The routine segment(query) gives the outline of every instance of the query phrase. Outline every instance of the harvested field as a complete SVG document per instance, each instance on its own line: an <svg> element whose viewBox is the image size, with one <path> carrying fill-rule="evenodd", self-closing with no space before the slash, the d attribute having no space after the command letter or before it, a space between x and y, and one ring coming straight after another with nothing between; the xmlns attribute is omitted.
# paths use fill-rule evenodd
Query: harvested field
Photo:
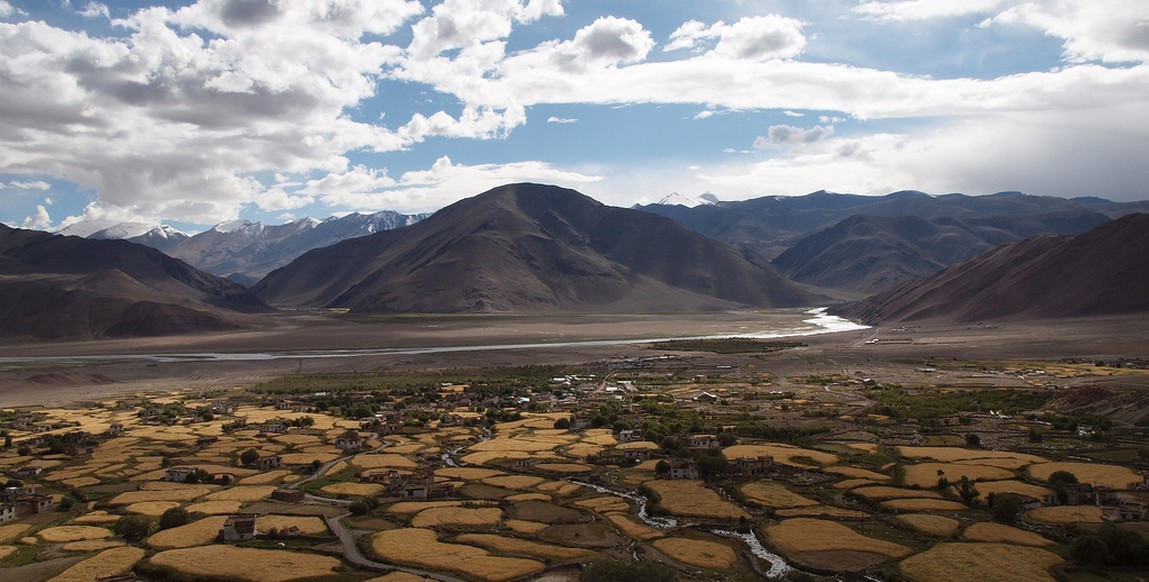
<svg viewBox="0 0 1149 582"><path fill-rule="evenodd" d="M1059 471L1066 471L1075 475L1080 483L1090 483L1094 485L1102 485L1118 489L1128 489L1143 481L1138 473L1129 467L1091 463L1069 462L1055 462L1053 463L1043 463L1030 466L1028 472L1033 478L1043 481L1047 481L1052 473Z"/></svg>
<svg viewBox="0 0 1149 582"><path fill-rule="evenodd" d="M514 503L529 501L551 501L551 496L544 493L522 493L520 494L511 495L504 498L506 501Z"/></svg>
<svg viewBox="0 0 1149 582"><path fill-rule="evenodd" d="M956 484L963 475L974 481L1012 479L1016 477L1013 471L996 467L982 465L927 462L923 463L903 465L906 486L916 486L926 488L936 487L940 478L944 476L950 484Z"/></svg>
<svg viewBox="0 0 1149 582"><path fill-rule="evenodd" d="M77 478L66 479L59 481L63 484L69 487L75 488L86 487L98 484L102 481L93 477L75 477Z"/></svg>
<svg viewBox="0 0 1149 582"><path fill-rule="evenodd" d="M123 509L128 513L133 513L153 517L159 517L167 510L173 508L180 507L182 503L174 501L154 501L152 502L141 502L128 505Z"/></svg>
<svg viewBox="0 0 1149 582"><path fill-rule="evenodd" d="M475 527L487 527L497 525L502 520L502 510L496 507L482 507L478 508L460 507L437 507L422 511L413 517L411 523L416 528L450 526Z"/></svg>
<svg viewBox="0 0 1149 582"><path fill-rule="evenodd" d="M511 489L529 489L545 481L542 477L523 475L507 475L503 476L495 476L482 479L482 482L489 485Z"/></svg>
<svg viewBox="0 0 1149 582"><path fill-rule="evenodd" d="M881 481L883 482L892 480L890 476L865 469L849 466L832 466L823 468L823 471L858 479L866 479L874 481Z"/></svg>
<svg viewBox="0 0 1149 582"><path fill-rule="evenodd" d="M774 547L788 554L819 551L856 551L878 554L888 557L899 557L910 553L911 549L903 545L863 536L846 526L832 521L804 518L794 518L785 520L764 529L767 538Z"/></svg>
<svg viewBox="0 0 1149 582"><path fill-rule="evenodd" d="M926 458L944 462L951 462L992 459L1014 459L1021 466L1037 463L1046 463L1047 459L1035 455L1005 451L996 451L981 449L970 449L955 447L929 447L899 446L895 448L901 456L909 458L920 459Z"/></svg>
<svg viewBox="0 0 1149 582"><path fill-rule="evenodd" d="M881 506L891 509L907 511L962 511L969 508L960 502L938 499L912 498L910 499L893 499L880 502Z"/></svg>
<svg viewBox="0 0 1149 582"><path fill-rule="evenodd" d="M0 561L18 550L19 548L15 546L5 545L0 547Z"/></svg>
<svg viewBox="0 0 1149 582"><path fill-rule="evenodd" d="M109 538L113 536L113 532L105 528L92 526L80 525L65 525L61 526L51 527L40 531L36 534L41 540L52 543L58 543Z"/></svg>
<svg viewBox="0 0 1149 582"><path fill-rule="evenodd" d="M626 542L626 539L616 533L615 529L601 522L592 523L564 524L553 525L540 532L537 536L542 540L561 545L574 546L582 548L604 549L618 547Z"/></svg>
<svg viewBox="0 0 1149 582"><path fill-rule="evenodd" d="M538 485L536 489L562 497L568 496L578 492L583 488L579 485L560 481L553 481Z"/></svg>
<svg viewBox="0 0 1149 582"><path fill-rule="evenodd" d="M110 548L124 546L125 542L113 539L99 539L95 540L85 540L67 543L61 546L61 550L72 552L85 553L104 550Z"/></svg>
<svg viewBox="0 0 1149 582"><path fill-rule="evenodd" d="M413 469L419 467L416 462L405 456L397 454L382 453L378 454L372 454L360 455L350 460L350 463L361 468L366 469L393 468L398 469Z"/></svg>
<svg viewBox="0 0 1149 582"><path fill-rule="evenodd" d="M477 546L502 553L517 554L546 559L571 559L592 556L596 553L587 549L572 548L489 534L465 534L457 537L456 541Z"/></svg>
<svg viewBox="0 0 1149 582"><path fill-rule="evenodd" d="M663 533L640 522L625 513L609 513L605 517L628 537L640 541L659 538L664 536Z"/></svg>
<svg viewBox="0 0 1149 582"><path fill-rule="evenodd" d="M261 515L257 520L257 527L260 532L266 532L274 528L285 534L294 529L298 535L318 536L327 534L328 530L326 524L322 518L313 516L273 515Z"/></svg>
<svg viewBox="0 0 1149 582"><path fill-rule="evenodd" d="M898 567L906 577L917 582L932 582L940 580L977 580L985 582L1051 582L1056 579L1048 573L1051 567L1061 563L1062 559L1055 554L1040 549L993 543L941 543L924 552L902 561Z"/></svg>
<svg viewBox="0 0 1149 582"><path fill-rule="evenodd" d="M742 485L740 490L748 502L765 507L778 509L818 505L818 502L807 498L791 491L781 484L771 481L757 481Z"/></svg>
<svg viewBox="0 0 1149 582"><path fill-rule="evenodd" d="M1103 520L1101 508L1096 506L1052 506L1037 508L1024 513L1026 520L1056 525L1091 524L1100 524Z"/></svg>
<svg viewBox="0 0 1149 582"><path fill-rule="evenodd" d="M134 566L145 554L144 550L132 547L120 547L106 550L97 555L82 561L69 568L59 575L51 579L50 582L90 582L100 577L117 575L129 572Z"/></svg>
<svg viewBox="0 0 1149 582"><path fill-rule="evenodd" d="M163 501L185 502L191 501L209 493L212 489L205 487L184 487L177 489L128 491L118 495L108 502L111 505L128 505L136 503Z"/></svg>
<svg viewBox="0 0 1149 582"><path fill-rule="evenodd" d="M338 496L368 497L377 495L385 489L383 485L374 483L338 482L322 487L321 491L328 494Z"/></svg>
<svg viewBox="0 0 1149 582"><path fill-rule="evenodd" d="M932 535L940 537L948 537L953 535L957 531L960 526L960 522L947 517L927 514L904 514L896 517L898 521L916 530Z"/></svg>
<svg viewBox="0 0 1149 582"><path fill-rule="evenodd" d="M653 547L672 559L679 562L700 568L726 570L731 568L737 563L738 559L736 552L729 546L718 542L681 538L662 538L651 543Z"/></svg>
<svg viewBox="0 0 1149 582"><path fill-rule="evenodd" d="M522 451L484 451L471 453L461 457L462 461L468 464L477 465L484 465L496 460L507 459L525 459L533 457L530 453Z"/></svg>
<svg viewBox="0 0 1149 582"><path fill-rule="evenodd" d="M594 469L589 465L578 463L536 463L534 468L540 471L563 474L578 474L590 472Z"/></svg>
<svg viewBox="0 0 1149 582"><path fill-rule="evenodd" d="M731 460L742 457L754 458L760 456L769 455L774 457L775 462L799 467L814 468L820 465L830 465L838 462L838 457L834 454L782 444L757 444L753 445L736 445L725 448L723 452L727 459ZM809 459L813 464L804 460Z"/></svg>
<svg viewBox="0 0 1149 582"><path fill-rule="evenodd" d="M861 519L870 518L869 514L862 511L854 510L827 505L814 506L785 509L779 509L774 513L779 517L828 517L850 519Z"/></svg>
<svg viewBox="0 0 1149 582"><path fill-rule="evenodd" d="M431 582L431 579L426 578L403 572L396 571L389 574L368 579L363 582Z"/></svg>
<svg viewBox="0 0 1149 582"><path fill-rule="evenodd" d="M579 500L574 502L574 505L600 513L613 512L625 512L629 510L630 506L624 499L613 496L603 496L592 498Z"/></svg>
<svg viewBox="0 0 1149 582"><path fill-rule="evenodd" d="M237 482L241 485L263 485L275 483L290 473L289 470L281 469L246 477Z"/></svg>
<svg viewBox="0 0 1149 582"><path fill-rule="evenodd" d="M412 514L420 512L427 509L441 507L458 507L463 505L464 501L402 501L395 503L388 507L387 512L395 514ZM494 503L488 502L468 502L469 505L494 505Z"/></svg>
<svg viewBox="0 0 1149 582"><path fill-rule="evenodd" d="M720 497L716 492L706 488L698 481L680 480L669 480L665 481L652 481L645 484L661 498L659 505L665 510L676 515L720 519L728 519L751 518L745 511Z"/></svg>
<svg viewBox="0 0 1149 582"><path fill-rule="evenodd" d="M285 582L295 580L331 576L337 573L341 567L341 560L326 556L281 550L270 550L219 545L213 545L163 551L151 557L150 562L154 566L175 571L184 575L204 578L211 577L240 580L251 582Z"/></svg>
<svg viewBox="0 0 1149 582"><path fill-rule="evenodd" d="M1034 547L1040 547L1054 544L1054 542L1036 533L1002 524L990 522L980 522L971 525L962 533L962 538L969 541L982 542L1003 543Z"/></svg>
<svg viewBox="0 0 1149 582"><path fill-rule="evenodd" d="M492 556L486 550L463 544L452 544L440 542L433 530L407 528L383 531L372 535L371 542L373 552L383 560L419 566L437 570L457 572L484 580L498 582L531 574L544 568L544 563L534 560Z"/></svg>
<svg viewBox="0 0 1149 582"><path fill-rule="evenodd" d="M316 451L314 452L303 452L285 453L280 455L283 464L288 465L305 465L317 460L323 463L330 462L342 456L342 453L336 452Z"/></svg>
<svg viewBox="0 0 1149 582"><path fill-rule="evenodd" d="M414 454L426 448L426 445L418 443L408 443L410 444L395 445L388 447L386 450L391 453L404 454Z"/></svg>
<svg viewBox="0 0 1149 582"><path fill-rule="evenodd" d="M513 519L508 519L503 522L503 525L512 530L519 533L532 534L536 534L551 525L545 523L532 521Z"/></svg>
<svg viewBox="0 0 1149 582"><path fill-rule="evenodd" d="M472 480L481 480L493 477L507 475L504 472L490 469L467 467L448 467L435 470L434 475L441 477L445 477L453 479Z"/></svg>
<svg viewBox="0 0 1149 582"><path fill-rule="evenodd" d="M257 486L239 486L223 490L207 495L205 499L211 501L229 501L252 502L268 498L277 487L269 485L259 485Z"/></svg>
<svg viewBox="0 0 1149 582"><path fill-rule="evenodd" d="M118 515L108 514L106 511L100 510L98 511L94 511L77 517L71 520L72 523L81 524L102 524L113 523L119 520L120 516Z"/></svg>
<svg viewBox="0 0 1149 582"><path fill-rule="evenodd" d="M990 494L999 493L1011 493L1029 497L1040 500L1043 500L1051 493L1049 489L1015 480L1006 480L1004 481L986 481L977 483L976 487L983 500L986 500Z"/></svg>
<svg viewBox="0 0 1149 582"><path fill-rule="evenodd" d="M148 538L146 543L151 547L167 549L174 548L184 548L211 544L217 537L227 518L226 516L213 516L201 519L185 525L157 532Z"/></svg>
<svg viewBox="0 0 1149 582"><path fill-rule="evenodd" d="M906 489L895 487L877 485L879 486L869 486L853 489L852 493L874 500L891 499L917 498L928 499L941 499L941 495L934 491L924 490Z"/></svg>
<svg viewBox="0 0 1149 582"><path fill-rule="evenodd" d="M190 513L199 513L207 515L220 515L236 513L240 510L242 503L238 501L205 501L188 505L185 509Z"/></svg>
<svg viewBox="0 0 1149 582"><path fill-rule="evenodd" d="M867 479L847 479L833 484L832 487L839 489L850 489L872 485L878 485L882 483Z"/></svg>
<svg viewBox="0 0 1149 582"><path fill-rule="evenodd" d="M616 448L620 450L643 450L656 451L660 449L660 446L656 443L649 441L635 441L631 442L619 444Z"/></svg>

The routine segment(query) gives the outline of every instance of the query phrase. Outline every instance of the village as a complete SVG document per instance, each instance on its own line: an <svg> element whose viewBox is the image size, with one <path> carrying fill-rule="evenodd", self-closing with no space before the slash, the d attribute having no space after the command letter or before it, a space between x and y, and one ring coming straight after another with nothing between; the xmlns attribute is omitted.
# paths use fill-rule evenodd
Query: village
<svg viewBox="0 0 1149 582"><path fill-rule="evenodd" d="M1149 440L1088 417L1067 425L1066 419L1023 413L1030 400L1004 400L995 392L982 400L1006 406L905 418L904 381L922 374L972 378L987 372L914 366L893 372L821 373L781 377L739 359L701 366L687 353L612 359L576 369L533 367L442 378L353 374L306 376L214 391L153 394L58 408L11 409L0 412L4 441L0 462L9 478L0 495L0 577L25 580L143 580L162 579L325 580L575 580L593 576L596 561L628 568L636 556L684 579L816 578L866 574L885 579L938 580L939 556L965 555L990 573L1004 565L1037 581L1089 571L1081 539L1120 540L1137 552L1149 530ZM1000 374L1029 388L1057 383L1058 371Z"/></svg>

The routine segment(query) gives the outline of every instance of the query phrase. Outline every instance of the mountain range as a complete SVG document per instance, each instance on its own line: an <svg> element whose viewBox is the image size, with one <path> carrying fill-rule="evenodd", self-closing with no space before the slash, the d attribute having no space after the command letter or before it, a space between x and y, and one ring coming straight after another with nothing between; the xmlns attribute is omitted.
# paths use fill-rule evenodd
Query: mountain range
<svg viewBox="0 0 1149 582"><path fill-rule="evenodd" d="M777 196L691 207L661 204L642 206L642 210L668 216L701 233L741 248L746 256L759 255L759 261L768 260L794 280L820 286L866 293L881 291L903 281L928 276L945 267L1001 244L1044 234L1079 234L1124 214L1149 211L1149 202L1116 203L1098 198L1065 199L1006 192L984 196L971 196L960 194L930 195L915 191L901 191L878 197L821 192L795 197Z"/></svg>
<svg viewBox="0 0 1149 582"><path fill-rule="evenodd" d="M1149 254L1149 214L1131 214L1076 236L1041 236L1001 246L922 280L909 282L864 300L835 307L832 313L874 324L939 318L965 322L1011 318L1054 318L1117 314L1149 311L1149 263L1143 259Z"/></svg>
<svg viewBox="0 0 1149 582"><path fill-rule="evenodd" d="M252 291L275 306L346 308L356 312L672 311L808 305L824 299L792 283L770 267L749 262L733 249L692 231L671 220L647 212L606 206L573 190L534 184L513 184L459 202L410 227L349 240L309 252L260 281Z"/></svg>
<svg viewBox="0 0 1149 582"><path fill-rule="evenodd" d="M409 225L425 218L426 214L408 215L390 211L368 214L355 213L323 220L303 218L279 226L241 220L220 224L190 237L165 225L156 226L137 223L80 223L61 230L57 234L69 234L94 239L121 239L155 248L207 272L250 286L274 269L281 267L311 249L330 245L343 240Z"/></svg>
<svg viewBox="0 0 1149 582"><path fill-rule="evenodd" d="M235 315L270 311L267 306L239 284L207 274L151 248L121 240L94 240L12 228L0 224L0 335L12 338L53 339L71 337L108 337L165 335L238 329Z"/></svg>

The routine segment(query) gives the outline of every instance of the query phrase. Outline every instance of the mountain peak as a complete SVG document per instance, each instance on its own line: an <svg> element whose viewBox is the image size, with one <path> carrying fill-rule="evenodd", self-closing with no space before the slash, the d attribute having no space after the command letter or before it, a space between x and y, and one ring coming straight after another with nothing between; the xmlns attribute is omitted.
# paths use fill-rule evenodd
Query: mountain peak
<svg viewBox="0 0 1149 582"><path fill-rule="evenodd" d="M690 208L707 205L713 205L719 200L713 193L705 193L697 197L690 196L681 194L677 192L672 192L660 200L655 204L667 206L682 206Z"/></svg>

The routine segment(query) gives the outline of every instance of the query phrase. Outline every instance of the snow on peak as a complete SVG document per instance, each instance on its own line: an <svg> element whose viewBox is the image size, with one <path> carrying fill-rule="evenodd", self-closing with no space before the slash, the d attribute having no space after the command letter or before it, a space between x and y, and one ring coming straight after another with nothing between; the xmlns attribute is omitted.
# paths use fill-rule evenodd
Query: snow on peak
<svg viewBox="0 0 1149 582"><path fill-rule="evenodd" d="M212 227L212 230L222 233L229 233L244 230L253 230L251 229L262 227L262 224L257 222L253 223L247 220L240 219L220 223Z"/></svg>
<svg viewBox="0 0 1149 582"><path fill-rule="evenodd" d="M706 193L698 197L693 197L680 194L677 192L673 192L657 202L660 205L678 205L691 208L704 205L710 205L717 202L717 197L710 193Z"/></svg>
<svg viewBox="0 0 1149 582"><path fill-rule="evenodd" d="M131 222L119 222L107 220L83 220L57 230L56 234L89 238L108 239L126 239L142 235L154 229L163 227L153 223Z"/></svg>

